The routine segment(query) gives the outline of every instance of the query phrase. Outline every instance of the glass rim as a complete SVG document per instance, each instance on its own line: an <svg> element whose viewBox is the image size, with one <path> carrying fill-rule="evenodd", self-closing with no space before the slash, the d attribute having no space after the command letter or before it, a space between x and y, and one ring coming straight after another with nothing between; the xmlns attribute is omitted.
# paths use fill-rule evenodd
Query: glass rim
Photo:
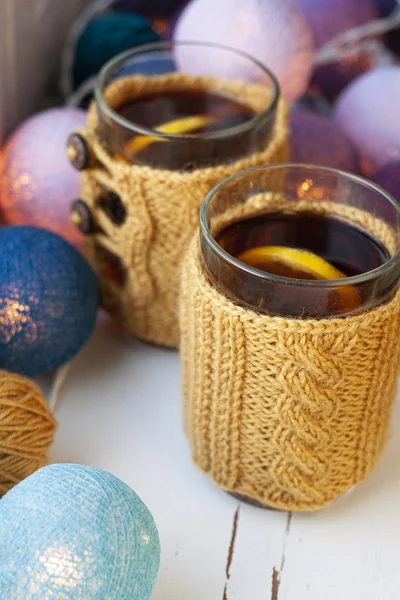
<svg viewBox="0 0 400 600"><path fill-rule="evenodd" d="M224 250L217 242L212 234L207 221L208 208L215 195L226 185L235 180L256 172L262 172L267 170L301 168L309 171L313 170L338 175L377 192L391 203L397 213L400 222L400 204L391 194L378 185L364 177L339 169L304 163L288 163L276 163L259 167L253 167L236 173L225 179L215 186L206 196L200 210L200 232L214 252L226 262L246 273L260 279L267 280L281 284L320 288L333 286L342 287L367 282L389 271L400 263L400 248L384 263L376 268L357 275L340 279L324 280L311 280L291 278L269 273L250 266L240 261Z"/></svg>
<svg viewBox="0 0 400 600"><path fill-rule="evenodd" d="M101 69L96 79L94 93L96 102L101 110L111 119L120 125L140 135L155 136L168 140L211 139L220 139L232 136L246 131L267 118L276 109L280 96L280 87L277 79L273 73L261 62L247 53L235 48L221 44L196 41L159 41L138 46L119 54L107 62ZM118 66L123 64L127 59L156 50L168 50L175 46L197 46L226 51L237 55L251 62L262 70L268 77L272 85L272 98L267 108L247 121L238 125L218 131L193 134L166 134L153 129L140 126L120 115L108 105L104 98L103 91L107 78Z"/></svg>

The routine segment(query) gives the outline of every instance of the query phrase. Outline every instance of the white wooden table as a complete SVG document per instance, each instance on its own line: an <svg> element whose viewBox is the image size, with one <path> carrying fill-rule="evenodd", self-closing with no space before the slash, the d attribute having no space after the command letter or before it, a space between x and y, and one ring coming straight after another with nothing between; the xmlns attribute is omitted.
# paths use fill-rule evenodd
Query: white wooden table
<svg viewBox="0 0 400 600"><path fill-rule="evenodd" d="M399 408L395 409L390 440L379 464L366 482L325 510L312 514L296 514L258 509L242 504L218 489L192 465L188 448L181 426L180 364L177 352L160 349L128 340L103 318L89 344L73 362L62 392L56 414L59 421L59 429L51 458L55 462L75 462L109 470L133 488L153 513L160 535L162 550L161 569L151 600L400 600L400 447Z"/></svg>

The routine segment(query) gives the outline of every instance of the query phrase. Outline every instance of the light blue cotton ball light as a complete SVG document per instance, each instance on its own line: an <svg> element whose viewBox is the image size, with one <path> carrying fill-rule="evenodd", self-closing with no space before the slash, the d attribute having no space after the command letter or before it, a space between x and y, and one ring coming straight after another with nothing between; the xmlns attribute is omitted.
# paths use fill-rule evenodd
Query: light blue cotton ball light
<svg viewBox="0 0 400 600"><path fill-rule="evenodd" d="M4 496L0 502L0 598L10 600L34 600L52 598L59 600L149 600L159 568L160 548L157 530L151 514L139 497L124 483L108 472L79 465L59 464L44 467L20 483Z"/></svg>

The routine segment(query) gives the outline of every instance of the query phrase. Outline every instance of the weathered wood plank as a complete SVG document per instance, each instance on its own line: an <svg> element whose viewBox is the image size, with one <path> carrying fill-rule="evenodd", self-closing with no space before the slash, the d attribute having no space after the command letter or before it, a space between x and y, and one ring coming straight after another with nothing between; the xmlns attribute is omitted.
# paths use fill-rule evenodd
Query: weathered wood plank
<svg viewBox="0 0 400 600"><path fill-rule="evenodd" d="M144 500L154 515L160 532L162 551L161 569L152 600L398 600L400 596L400 577L397 563L400 547L400 521L397 517L400 494L400 457L399 406L395 410L393 432L383 458L367 482L323 511L312 514L298 514L264 510L242 504L218 489L192 466L181 424L180 364L177 353L126 340L107 326L101 326L84 351L73 363L57 413L60 425L52 457L54 461L73 461L108 469L128 483Z"/></svg>
<svg viewBox="0 0 400 600"><path fill-rule="evenodd" d="M286 558L278 600L339 600L398 600L400 596L400 573L399 569L400 537L399 503L400 495L400 407L398 402L394 411L392 432L386 449L380 461L368 479L349 494L339 499L326 509L316 514L293 515L286 551Z"/></svg>
<svg viewBox="0 0 400 600"><path fill-rule="evenodd" d="M286 550L285 546L290 524L290 513L256 508L244 504L240 504L236 541L229 581L227 587L227 600L246 599L278 600L278 595L281 578L281 572L284 566Z"/></svg>
<svg viewBox="0 0 400 600"><path fill-rule="evenodd" d="M71 368L57 414L60 425L51 459L58 462L78 462L107 469L124 480L140 495L152 511L159 529L162 548L162 559L160 573L153 595L154 600L222 600L226 581L226 568L237 501L218 489L194 468L191 462L187 443L182 431L180 373L178 352L158 349L138 342L128 343L100 328L91 342Z"/></svg>

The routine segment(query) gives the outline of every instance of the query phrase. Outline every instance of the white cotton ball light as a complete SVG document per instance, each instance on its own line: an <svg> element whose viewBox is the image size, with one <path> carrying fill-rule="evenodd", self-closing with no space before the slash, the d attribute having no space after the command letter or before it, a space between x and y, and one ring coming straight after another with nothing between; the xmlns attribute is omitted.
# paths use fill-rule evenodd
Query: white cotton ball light
<svg viewBox="0 0 400 600"><path fill-rule="evenodd" d="M192 0L182 13L174 31L174 41L196 41L209 42L226 45L241 50L254 57L272 71L279 81L283 97L291 103L303 95L307 88L312 73L313 46L312 37L302 12L292 0L224 0ZM194 73L208 74L228 79L246 79L245 69L252 68L239 59L233 61L231 56L221 60L216 60L216 55L199 46L198 50L178 54L179 69Z"/></svg>

